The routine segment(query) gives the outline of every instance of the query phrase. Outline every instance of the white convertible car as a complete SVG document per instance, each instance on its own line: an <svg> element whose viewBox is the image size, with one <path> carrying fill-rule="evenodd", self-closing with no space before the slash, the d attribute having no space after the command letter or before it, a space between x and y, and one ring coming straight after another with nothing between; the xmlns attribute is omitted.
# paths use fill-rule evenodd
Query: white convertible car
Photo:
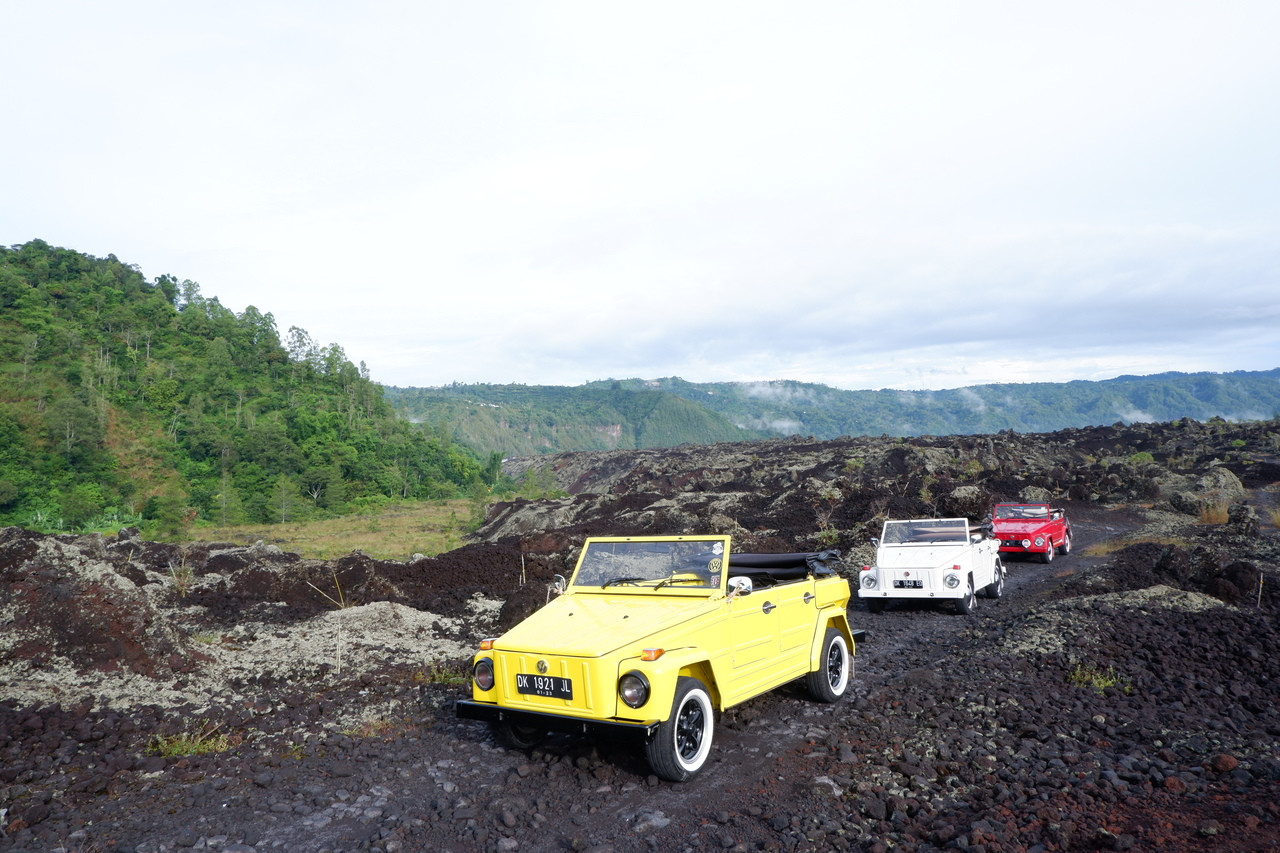
<svg viewBox="0 0 1280 853"><path fill-rule="evenodd" d="M988 598L997 599L1003 594L1005 570L999 555L999 541L988 537L985 531L971 527L966 518L886 520L880 539L871 541L877 546L876 565L861 568L857 594L874 614L892 601L914 599L953 601L957 614L968 614L974 609L978 591Z"/></svg>

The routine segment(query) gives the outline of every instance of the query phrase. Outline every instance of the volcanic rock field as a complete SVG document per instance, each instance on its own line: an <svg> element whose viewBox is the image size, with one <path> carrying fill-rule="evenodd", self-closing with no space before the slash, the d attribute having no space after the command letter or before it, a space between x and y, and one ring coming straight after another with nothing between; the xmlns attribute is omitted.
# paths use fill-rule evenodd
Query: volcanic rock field
<svg viewBox="0 0 1280 853"><path fill-rule="evenodd" d="M57 536L0 528L0 850L5 851L458 851L901 851L1280 850L1280 530L1280 422L1185 421L1023 435L779 440L655 450L565 454L508 460L506 474L549 476L568 497L494 504L466 547L408 563L355 553L333 562L305 559L266 542L172 544L147 541L128 528L113 535ZM1010 561L1006 594L961 617L945 606L899 605L874 615L852 600L849 622L866 631L849 694L836 705L817 705L792 684L731 709L719 719L711 762L688 784L659 782L631 742L558 735L527 753L499 747L483 725L456 719L452 702L468 694L465 672L473 648L544 604L552 575L568 572L585 535L731 533L737 550L772 552L841 548L841 571L854 581L884 518L985 516L997 500L1046 500L1067 509L1075 551L1050 563Z"/></svg>

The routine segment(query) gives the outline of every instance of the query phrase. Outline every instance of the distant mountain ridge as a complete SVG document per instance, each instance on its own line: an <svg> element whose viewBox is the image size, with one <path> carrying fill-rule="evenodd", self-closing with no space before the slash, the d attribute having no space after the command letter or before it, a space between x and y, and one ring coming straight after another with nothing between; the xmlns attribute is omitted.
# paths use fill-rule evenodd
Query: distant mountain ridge
<svg viewBox="0 0 1280 853"><path fill-rule="evenodd" d="M604 380L573 386L461 384L429 388L384 387L385 397L405 418L450 429L454 439L483 454L524 455L581 450L635 449L798 435L827 439L848 435L888 435L892 436L990 434L1006 430L1031 433L1118 423L1167 422L1182 419L1266 420L1280 415L1280 368L1266 371L1167 373L1059 383L999 383L935 391L849 390L789 380L753 382L693 383L679 378Z"/></svg>

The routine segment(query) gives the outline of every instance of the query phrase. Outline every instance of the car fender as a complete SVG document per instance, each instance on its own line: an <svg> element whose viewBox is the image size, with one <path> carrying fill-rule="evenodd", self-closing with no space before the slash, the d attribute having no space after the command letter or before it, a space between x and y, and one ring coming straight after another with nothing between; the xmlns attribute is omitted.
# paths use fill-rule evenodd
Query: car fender
<svg viewBox="0 0 1280 853"><path fill-rule="evenodd" d="M648 702L640 708L632 710L619 702L618 709L621 715L624 711L629 719L633 713L636 719L663 721L670 716L678 678L685 674L699 679L707 686L713 703L718 710L723 706L717 683L716 668L707 650L697 647L681 649L668 651L654 661L645 661L638 658L630 658L620 661L618 676L632 671L641 672L650 683L650 696Z"/></svg>
<svg viewBox="0 0 1280 853"><path fill-rule="evenodd" d="M856 640L849 625L845 609L832 607L820 610L816 622L817 626L811 647L810 658L810 671L817 670L822 664L822 656L827 627L836 627L845 639L851 656L856 655Z"/></svg>

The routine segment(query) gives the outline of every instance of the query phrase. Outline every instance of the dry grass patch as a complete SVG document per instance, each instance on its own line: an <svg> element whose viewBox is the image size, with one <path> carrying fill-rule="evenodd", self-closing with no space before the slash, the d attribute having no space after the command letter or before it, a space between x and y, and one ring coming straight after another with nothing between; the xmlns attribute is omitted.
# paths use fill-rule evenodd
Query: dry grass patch
<svg viewBox="0 0 1280 853"><path fill-rule="evenodd" d="M1225 524L1229 518L1229 509L1228 504L1218 503L1207 506L1201 510L1198 517L1200 522L1204 524Z"/></svg>
<svg viewBox="0 0 1280 853"><path fill-rule="evenodd" d="M426 502L413 502L391 505L372 512L329 519L265 525L246 525L203 527L195 531L201 540L232 542L250 545L259 540L310 558L325 560L336 559L358 549L377 559L407 560L414 552L432 556L460 547L474 504L466 498Z"/></svg>
<svg viewBox="0 0 1280 853"><path fill-rule="evenodd" d="M366 739L393 740L416 731L418 726L409 719L386 716L373 716L364 718L343 730L343 734L353 738Z"/></svg>
<svg viewBox="0 0 1280 853"><path fill-rule="evenodd" d="M459 663L440 663L431 665L428 669L415 671L410 678L416 684L441 684L455 686L469 683L471 676L469 668Z"/></svg>
<svg viewBox="0 0 1280 853"><path fill-rule="evenodd" d="M175 442L147 419L134 416L114 406L108 406L104 445L118 466L119 476L138 486L134 499L140 504L148 497L181 490L181 480L167 458Z"/></svg>
<svg viewBox="0 0 1280 853"><path fill-rule="evenodd" d="M1108 556L1133 545L1152 543L1166 546L1189 547L1189 542L1183 538L1165 535L1145 535L1132 538L1113 539L1092 545L1083 550L1085 554L1091 556Z"/></svg>

